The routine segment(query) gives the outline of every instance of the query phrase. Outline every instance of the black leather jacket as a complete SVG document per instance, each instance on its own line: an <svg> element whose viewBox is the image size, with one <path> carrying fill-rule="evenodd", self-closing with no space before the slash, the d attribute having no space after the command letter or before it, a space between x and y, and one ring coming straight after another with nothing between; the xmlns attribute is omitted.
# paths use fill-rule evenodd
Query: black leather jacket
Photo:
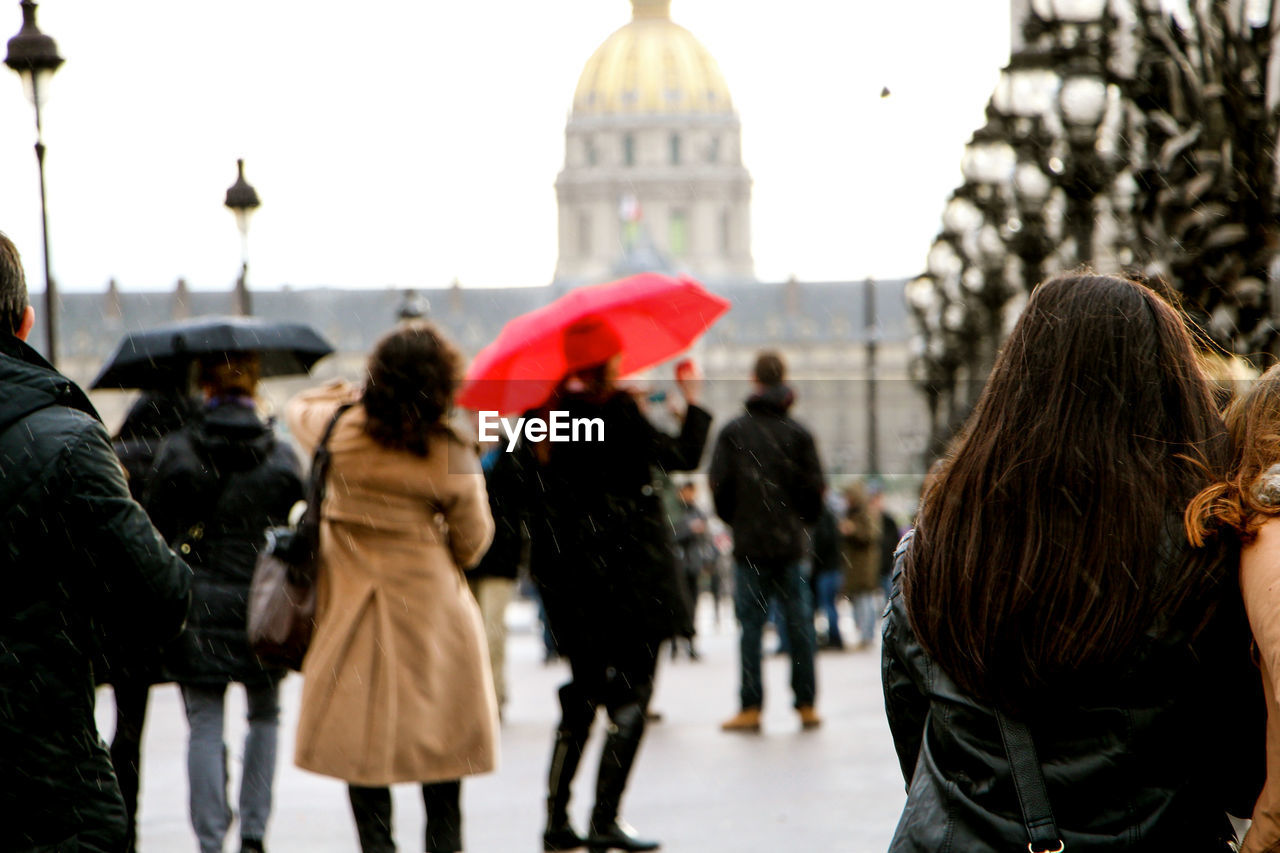
<svg viewBox="0 0 1280 853"><path fill-rule="evenodd" d="M1210 625L1192 640L1186 632L1171 629L1162 636L1150 636L1118 672L1087 681L1089 687L1047 695L1024 716L1035 742L1055 816L1067 851L1224 851L1232 832L1226 813L1248 817L1265 776L1265 710L1258 671L1249 658L1250 635L1234 574L1218 591L1218 607ZM882 673L887 712L909 796L890 851L914 851L1024 851L1028 840L993 709L965 695L922 649L914 635L899 591L907 539L896 554L892 593L885 613Z"/></svg>

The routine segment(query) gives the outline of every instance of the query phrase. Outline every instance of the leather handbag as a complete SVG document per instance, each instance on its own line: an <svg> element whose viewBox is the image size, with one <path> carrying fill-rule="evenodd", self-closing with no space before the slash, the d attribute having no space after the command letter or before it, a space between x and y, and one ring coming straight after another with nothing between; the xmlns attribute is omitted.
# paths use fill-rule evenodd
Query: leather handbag
<svg viewBox="0 0 1280 853"><path fill-rule="evenodd" d="M330 460L328 441L339 418L353 404L346 404L339 407L329 422L315 451L310 471L305 512L295 526L271 528L266 533L266 543L258 556L249 592L247 627L249 646L266 666L282 666L299 672L314 630L316 605L315 584L318 568L320 517Z"/></svg>

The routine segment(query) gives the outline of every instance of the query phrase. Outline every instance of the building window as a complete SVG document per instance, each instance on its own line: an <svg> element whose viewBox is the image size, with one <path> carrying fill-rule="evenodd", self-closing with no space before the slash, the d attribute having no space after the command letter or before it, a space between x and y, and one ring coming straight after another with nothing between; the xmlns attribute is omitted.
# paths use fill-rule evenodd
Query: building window
<svg viewBox="0 0 1280 853"><path fill-rule="evenodd" d="M585 151L585 159L588 166L596 166L598 162L598 154L594 139L588 136L584 141Z"/></svg>
<svg viewBox="0 0 1280 853"><path fill-rule="evenodd" d="M635 166L635 140L633 135L628 133L623 136L623 162L625 166Z"/></svg>
<svg viewBox="0 0 1280 853"><path fill-rule="evenodd" d="M731 253L732 247L732 215L730 209L726 208L721 211L719 226L719 236L720 250L722 254L727 255Z"/></svg>
<svg viewBox="0 0 1280 853"><path fill-rule="evenodd" d="M681 139L678 133L671 134L669 142L670 146L670 163L673 165L679 165L681 161Z"/></svg>
<svg viewBox="0 0 1280 853"><path fill-rule="evenodd" d="M592 236L592 217L587 213L581 211L578 215L577 230L577 236L578 252L581 257L587 257L591 254Z"/></svg>
<svg viewBox="0 0 1280 853"><path fill-rule="evenodd" d="M670 254L674 257L682 257L687 254L688 246L688 228L686 212L682 209L673 209L670 213L669 222L668 245Z"/></svg>
<svg viewBox="0 0 1280 853"><path fill-rule="evenodd" d="M720 136L712 136L709 141L707 152L707 161L711 163L718 162L720 154Z"/></svg>

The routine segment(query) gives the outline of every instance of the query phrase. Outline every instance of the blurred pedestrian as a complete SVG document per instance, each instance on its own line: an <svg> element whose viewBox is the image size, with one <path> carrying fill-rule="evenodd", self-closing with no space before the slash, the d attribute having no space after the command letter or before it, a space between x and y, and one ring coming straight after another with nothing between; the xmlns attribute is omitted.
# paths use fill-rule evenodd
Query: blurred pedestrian
<svg viewBox="0 0 1280 853"><path fill-rule="evenodd" d="M696 635L696 614L701 579L707 567L715 558L714 546L711 542L706 514L697 504L697 484L691 480L685 480L678 488L679 505L674 523L674 534L682 580L684 584L686 601L690 617L689 636L685 638L689 659L699 660L694 641Z"/></svg>
<svg viewBox="0 0 1280 853"><path fill-rule="evenodd" d="M887 600L891 587L891 578L895 551L902 535L902 531L897 521L885 506L885 493L883 484L876 479L867 484L868 510L873 519L879 519L881 530L879 545L879 577L881 589Z"/></svg>
<svg viewBox="0 0 1280 853"><path fill-rule="evenodd" d="M819 638L818 649L841 650L845 648L840 628L837 602L844 584L844 565L841 553L841 540L838 521L832 508L824 501L820 516L813 528L811 539L810 554L814 584L814 610L825 615L826 633Z"/></svg>
<svg viewBox="0 0 1280 853"><path fill-rule="evenodd" d="M476 447L452 432L447 422L460 377L461 356L432 324L409 321L384 337L370 355L363 389L339 381L293 398L285 409L292 432L311 451L333 418L338 418L329 443L331 465L322 521L315 635L303 664L304 681L294 760L298 767L345 781L362 853L393 852L391 784L420 784L427 816L424 848L431 853L462 851L461 778L494 770L498 759L497 705L480 609L469 589L463 570L478 563L494 531Z"/></svg>
<svg viewBox="0 0 1280 853"><path fill-rule="evenodd" d="M485 631L491 670L500 716L506 704L505 653L507 637L506 611L514 596L520 567L524 563L527 537L525 533L526 521L518 504L522 473L517 466L515 456L496 446L484 453L480 462L484 473L490 511L495 527L493 541L478 564L466 574L469 586L480 608Z"/></svg>
<svg viewBox="0 0 1280 853"><path fill-rule="evenodd" d="M178 633L186 616L191 572L167 546L132 496L106 431L82 390L57 372L25 342L35 322L17 249L0 233L0 453L4 473L0 480L0 532L6 547L4 594L0 599L0 844L4 850L115 853L128 849L128 820L109 754L99 738L94 713L94 659L101 638L110 636L117 647L155 648Z"/></svg>
<svg viewBox="0 0 1280 853"><path fill-rule="evenodd" d="M887 712L909 794L891 848L894 853L937 850L1222 851L1234 848L1235 833L1227 814L1247 815L1261 787L1265 709L1238 586L1236 553L1231 546L1198 548L1188 542L1182 511L1226 466L1224 429L1182 318L1149 287L1110 276L1082 274L1054 277L1034 290L948 458L928 488L914 536L901 550L884 633L883 673Z"/></svg>
<svg viewBox="0 0 1280 853"><path fill-rule="evenodd" d="M883 528L881 519L872 515L865 485L858 480L846 486L844 493L846 508L838 526L841 540L841 550L844 566L844 590L850 601L858 640L853 647L855 651L873 647L878 618L879 607L881 543Z"/></svg>
<svg viewBox="0 0 1280 853"><path fill-rule="evenodd" d="M137 645L117 642L115 637L103 637L101 656L93 666L98 685L111 684L115 708L115 723L110 748L112 762L124 801L127 829L124 851L131 853L136 850L136 821L140 783L141 749L151 686L170 680L163 666L163 650L159 644ZM164 388L144 391L131 407L112 442L112 447L124 468L131 496L138 501L144 500L157 450L165 437L183 426L199 412L199 400L193 400L179 384Z"/></svg>
<svg viewBox="0 0 1280 853"><path fill-rule="evenodd" d="M768 351L760 353L754 366L754 392L745 404L746 412L725 426L718 437L708 476L717 513L734 530L735 600L740 627L740 712L721 725L725 731L759 731L764 694L761 673L761 637L770 599L776 596L781 607L791 665L791 684L803 729L817 728L822 721L816 710L815 643L808 561L809 535L805 527L818 521L822 507L823 476L812 434L788 415L796 396L785 383L785 365L779 353Z"/></svg>
<svg viewBox="0 0 1280 853"><path fill-rule="evenodd" d="M645 728L659 645L676 634L686 615L677 581L673 542L653 470L692 470L700 461L711 416L697 405L701 381L693 372L677 373L677 386L687 405L678 438L657 430L642 414L633 395L616 385L623 344L606 319L588 317L565 331L564 354L571 370L547 406L572 418L598 419L604 424L601 440L524 446L538 462L538 475L528 480L538 511L532 534L532 567L559 650L568 658L572 679L558 690L562 713L556 732L548 776L547 822L543 838L544 851L572 850L582 846L633 851L657 849L659 842L642 839L619 816L621 801ZM598 708L604 706L611 723L597 775L595 802L586 839L578 835L567 817L571 786Z"/></svg>
<svg viewBox="0 0 1280 853"><path fill-rule="evenodd" d="M285 670L265 665L249 649L246 631L248 593L258 552L264 547L266 528L286 523L291 509L304 495L299 462L293 450L275 436L273 421L264 421L255 410L261 362L255 353L230 352L204 356L199 360L199 383L205 400L196 419L167 437L159 448L147 488L146 506L156 525L187 560L194 571L193 604L188 624L168 661L174 679L180 685L190 729L187 756L190 816L202 853L220 853L233 818L227 795L227 751L224 741L225 694L230 683L242 684L247 698L248 723L239 796L239 827L242 853L262 852L271 807L279 720L279 685Z"/></svg>

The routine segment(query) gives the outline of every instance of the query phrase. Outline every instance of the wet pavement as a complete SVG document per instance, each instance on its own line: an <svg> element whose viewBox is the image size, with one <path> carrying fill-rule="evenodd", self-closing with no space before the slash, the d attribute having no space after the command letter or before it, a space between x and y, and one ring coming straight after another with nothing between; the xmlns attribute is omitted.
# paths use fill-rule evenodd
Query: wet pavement
<svg viewBox="0 0 1280 853"><path fill-rule="evenodd" d="M718 724L737 710L737 627L727 609L718 628L707 595L699 616L701 661L663 657L653 707L663 718L649 727L624 804L624 817L645 835L661 839L668 853L764 853L813 850L828 853L885 851L905 798L882 706L877 650L819 654L819 706L825 725L803 733L791 705L788 661L776 655L765 658L766 704L762 734L722 734ZM517 601L509 615L512 631L508 647L509 702L502 731L502 763L497 773L464 781L465 848L472 853L534 853L541 850L546 764L557 713L554 689L568 677L564 663L544 664L529 604ZM343 783L299 770L291 762L301 682L296 674L285 681L274 811L266 842L270 853L321 853L358 850ZM186 722L176 687L154 687L144 743L139 849L144 853L186 853L198 850L187 819L185 761ZM394 789L396 838L402 851L421 851L424 819L418 788L405 784ZM571 813L581 831L590 808L603 726L600 720L577 779ZM233 688L228 705L228 741L233 793L244 732L243 694ZM109 739L113 716L110 690L99 695L98 719ZM226 850L237 853L235 826Z"/></svg>

